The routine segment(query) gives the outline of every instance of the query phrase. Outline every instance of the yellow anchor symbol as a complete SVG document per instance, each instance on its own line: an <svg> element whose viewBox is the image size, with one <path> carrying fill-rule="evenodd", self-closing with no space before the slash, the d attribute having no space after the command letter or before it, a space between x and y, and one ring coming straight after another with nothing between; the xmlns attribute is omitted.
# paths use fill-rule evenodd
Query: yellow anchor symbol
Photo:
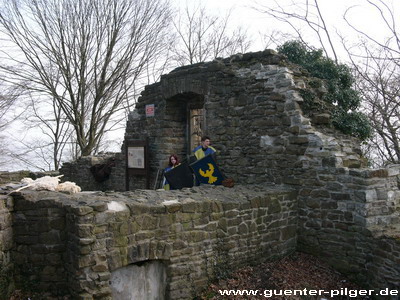
<svg viewBox="0 0 400 300"><path fill-rule="evenodd" d="M213 165L210 163L208 163L209 168L210 169L205 172L201 169L199 169L199 174L203 177L209 178L208 183L211 184L217 181L218 177L213 176L214 170L215 170Z"/></svg>

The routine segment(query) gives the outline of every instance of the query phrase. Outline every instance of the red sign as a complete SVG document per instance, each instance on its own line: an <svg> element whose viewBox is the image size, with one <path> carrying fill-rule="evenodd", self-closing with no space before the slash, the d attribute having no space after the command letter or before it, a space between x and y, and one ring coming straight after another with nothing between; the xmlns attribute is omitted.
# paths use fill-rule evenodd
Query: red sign
<svg viewBox="0 0 400 300"><path fill-rule="evenodd" d="M146 117L154 117L155 113L155 108L154 104L148 104L148 106L147 104L145 108L146 112Z"/></svg>

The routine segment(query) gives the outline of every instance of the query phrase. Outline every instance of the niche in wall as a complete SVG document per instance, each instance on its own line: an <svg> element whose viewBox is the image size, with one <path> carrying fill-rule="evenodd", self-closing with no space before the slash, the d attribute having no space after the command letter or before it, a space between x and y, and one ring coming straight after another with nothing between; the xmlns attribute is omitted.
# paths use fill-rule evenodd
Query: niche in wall
<svg viewBox="0 0 400 300"><path fill-rule="evenodd" d="M118 269L111 273L110 283L113 299L136 299L157 300L161 300L165 299L165 293L167 281L166 270L165 264L159 260L152 260L126 266Z"/></svg>

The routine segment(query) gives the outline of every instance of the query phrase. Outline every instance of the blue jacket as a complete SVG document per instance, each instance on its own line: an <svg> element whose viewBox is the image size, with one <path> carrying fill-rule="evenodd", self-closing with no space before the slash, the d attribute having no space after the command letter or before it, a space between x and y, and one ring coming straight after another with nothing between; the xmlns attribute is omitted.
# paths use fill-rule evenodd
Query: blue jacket
<svg viewBox="0 0 400 300"><path fill-rule="evenodd" d="M199 145L192 151L198 160L206 156L211 154L216 153L216 149L210 146L204 151L203 150L201 145Z"/></svg>

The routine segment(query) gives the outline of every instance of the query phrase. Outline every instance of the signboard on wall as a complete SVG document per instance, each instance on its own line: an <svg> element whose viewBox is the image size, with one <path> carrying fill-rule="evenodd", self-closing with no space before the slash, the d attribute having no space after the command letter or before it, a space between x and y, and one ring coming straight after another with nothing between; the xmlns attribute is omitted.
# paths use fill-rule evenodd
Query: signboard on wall
<svg viewBox="0 0 400 300"><path fill-rule="evenodd" d="M155 113L155 108L154 104L149 104L145 106L146 117L154 117Z"/></svg>
<svg viewBox="0 0 400 300"><path fill-rule="evenodd" d="M128 168L132 168L143 169L145 168L145 147L129 147L128 145L127 150L127 154Z"/></svg>
<svg viewBox="0 0 400 300"><path fill-rule="evenodd" d="M148 151L149 147L148 146L148 140L125 140L126 150L126 190L129 190L129 176L146 176L146 188L149 189L149 164L148 160L149 156Z"/></svg>

